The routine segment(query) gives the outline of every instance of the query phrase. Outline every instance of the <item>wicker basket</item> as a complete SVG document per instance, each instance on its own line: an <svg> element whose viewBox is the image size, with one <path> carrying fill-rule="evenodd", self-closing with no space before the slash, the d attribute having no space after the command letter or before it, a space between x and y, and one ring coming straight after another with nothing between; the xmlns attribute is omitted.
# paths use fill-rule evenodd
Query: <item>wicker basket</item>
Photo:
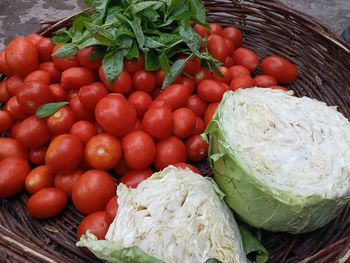
<svg viewBox="0 0 350 263"><path fill-rule="evenodd" d="M329 105L338 105L340 110L346 117L350 119L350 47L327 28L310 17L299 13L274 0L220 1L205 1L209 22L218 22L224 25L235 25L241 29L244 35L244 45L257 51L261 58L270 54L282 54L297 64L299 69L300 75L298 79L291 87L298 96L305 95L324 101ZM83 252L75 247L77 225L83 217L70 205L61 215L49 220L40 221L30 218L24 206L28 195L24 193L19 197L2 200L0 208L0 262L97 262L96 258ZM343 262L350 262L350 205L344 209L340 216L321 229L308 234L296 235L262 232L262 242L270 253L270 262ZM50 23L48 27L41 31L44 36L51 36L55 31L72 23L72 16L57 23ZM204 174L210 174L211 170L206 161L197 165Z"/></svg>

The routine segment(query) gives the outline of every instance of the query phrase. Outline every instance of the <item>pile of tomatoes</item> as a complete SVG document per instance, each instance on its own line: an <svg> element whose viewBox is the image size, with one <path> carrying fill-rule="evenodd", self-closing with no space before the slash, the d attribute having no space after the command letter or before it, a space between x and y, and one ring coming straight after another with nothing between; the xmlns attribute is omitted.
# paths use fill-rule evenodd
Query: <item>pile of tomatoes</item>
<svg viewBox="0 0 350 263"><path fill-rule="evenodd" d="M278 84L289 84L297 78L297 67L280 56L269 56L260 63L263 75L251 76L259 64L259 58L253 50L241 47L243 39L240 31L234 26L223 28L218 24L210 24L211 30L199 25L193 27L201 37L207 37L207 50L224 65L218 67L224 78L203 67L199 58L193 58L187 62L182 74L166 89L160 90L166 74L162 70L151 72L144 71L144 54L137 59L124 62L124 70L112 84L107 83L100 59L89 59L95 50L93 46L79 50L76 55L64 58L51 56L62 45L54 45L50 39L34 34L14 39L0 54L0 72L8 77L0 83L0 102L4 105L0 111L0 132L7 135L0 138L0 197L10 197L25 189L31 194L27 203L29 215L42 219L55 216L63 210L70 198L78 211L87 216L79 225L78 238L88 229L99 238L103 238L118 209L115 181L134 187L155 172L171 164L182 168L187 167L199 173L197 169L186 162L199 162L207 157L208 144L200 137L226 91L257 86L288 90ZM48 117L40 118L36 114L40 106L55 102L64 102L61 108Z"/></svg>

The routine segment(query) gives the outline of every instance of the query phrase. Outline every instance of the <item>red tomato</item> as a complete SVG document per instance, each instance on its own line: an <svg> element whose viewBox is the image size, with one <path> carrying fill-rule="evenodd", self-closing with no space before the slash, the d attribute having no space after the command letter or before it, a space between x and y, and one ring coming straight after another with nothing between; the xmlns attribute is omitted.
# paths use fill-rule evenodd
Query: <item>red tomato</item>
<svg viewBox="0 0 350 263"><path fill-rule="evenodd" d="M21 191L24 187L25 179L30 170L30 168L26 160L18 156L10 156L0 161L0 197L9 197L14 195Z"/></svg>
<svg viewBox="0 0 350 263"><path fill-rule="evenodd" d="M37 51L34 45L28 40L24 37L18 37L11 41L7 46L5 50L5 56L7 64L9 68L13 73L23 77L33 71L37 69L39 60Z"/></svg>
<svg viewBox="0 0 350 263"><path fill-rule="evenodd" d="M8 81L4 80L6 81L0 81L0 101L1 103L5 103L9 100L11 96L8 92L6 88L6 82Z"/></svg>
<svg viewBox="0 0 350 263"><path fill-rule="evenodd" d="M269 87L277 85L277 81L274 77L267 75L259 75L254 78L257 87Z"/></svg>
<svg viewBox="0 0 350 263"><path fill-rule="evenodd" d="M28 213L35 218L44 219L56 216L58 214L63 211L67 203L67 196L65 192L57 188L52 187L50 188L44 188L37 192L28 199L27 206Z"/></svg>
<svg viewBox="0 0 350 263"><path fill-rule="evenodd" d="M148 169L136 170L131 170L123 175L120 179L119 182L122 183L131 188L136 188L140 182L141 183L144 180L148 178L154 173L151 169L147 168Z"/></svg>
<svg viewBox="0 0 350 263"><path fill-rule="evenodd" d="M201 117L197 117L196 120L195 130L194 134L202 134L205 130L205 125L203 119Z"/></svg>
<svg viewBox="0 0 350 263"><path fill-rule="evenodd" d="M8 93L9 94L13 96L16 95L17 91L23 84L23 78L17 75L14 75L12 76L6 80L5 85L6 83L6 89Z"/></svg>
<svg viewBox="0 0 350 263"><path fill-rule="evenodd" d="M158 108L152 107L145 113L142 122L142 126L143 130L153 137L153 138L162 139L168 138L171 134L173 130L173 118L171 110L165 107L162 107Z"/></svg>
<svg viewBox="0 0 350 263"><path fill-rule="evenodd" d="M83 146L79 138L74 135L70 134L62 134L53 139L50 144L45 155L45 164L55 172L68 172L73 170L77 168L83 156Z"/></svg>
<svg viewBox="0 0 350 263"><path fill-rule="evenodd" d="M224 38L225 42L228 52L229 56L226 58L225 62L226 64L227 58L231 58L230 57L233 53L236 48L233 42L230 40L226 38L225 39Z"/></svg>
<svg viewBox="0 0 350 263"><path fill-rule="evenodd" d="M151 104L152 103L152 99L150 95L147 93L143 91L135 91L129 96L128 101L133 105L136 110L138 118L139 117L143 117L143 116Z"/></svg>
<svg viewBox="0 0 350 263"><path fill-rule="evenodd" d="M27 35L24 37L31 42L34 46L42 39L44 38L41 35L34 33Z"/></svg>
<svg viewBox="0 0 350 263"><path fill-rule="evenodd" d="M237 65L233 66L229 68L228 67L228 72L231 78L231 79L235 78L239 76L246 75L250 76L250 71L245 67L240 65Z"/></svg>
<svg viewBox="0 0 350 263"><path fill-rule="evenodd" d="M0 161L6 158L7 157L13 156L17 156L22 158L26 160L28 160L28 153L26 149L16 140L12 138L8 138L0 137Z"/></svg>
<svg viewBox="0 0 350 263"><path fill-rule="evenodd" d="M37 148L47 144L51 137L51 132L47 126L46 124L46 120L44 119L40 119L34 115L27 118L20 123L18 129L17 134L16 132L15 137L24 147L29 148Z"/></svg>
<svg viewBox="0 0 350 263"><path fill-rule="evenodd" d="M229 84L232 79L227 67L223 66L219 66L218 68L220 72L225 76L223 77L221 77L214 72L211 73L211 78L218 81L225 83L225 84Z"/></svg>
<svg viewBox="0 0 350 263"><path fill-rule="evenodd" d="M73 111L67 106L60 108L56 113L55 113L49 117L47 119L46 123L49 128L54 134L58 134L69 133L70 130L72 126L76 121L76 117Z"/></svg>
<svg viewBox="0 0 350 263"><path fill-rule="evenodd" d="M116 138L111 135L107 134L100 134L91 138L87 143L85 149L85 158L90 166L96 169L107 170L113 168L120 161L122 154L122 147L120 142Z"/></svg>
<svg viewBox="0 0 350 263"><path fill-rule="evenodd" d="M94 46L90 46L79 50L77 54L77 56L79 63L83 66L88 69L95 70L99 69L102 63L102 60L98 58L94 59L91 59L91 58L94 53L95 48Z"/></svg>
<svg viewBox="0 0 350 263"><path fill-rule="evenodd" d="M47 146L41 146L43 147L35 148L30 149L29 155L29 159L33 164L38 165L43 165L45 162L45 156L47 148Z"/></svg>
<svg viewBox="0 0 350 263"><path fill-rule="evenodd" d="M161 69L160 69L154 73L155 75L156 81L156 85L158 86L162 86L165 78L166 76L165 72Z"/></svg>
<svg viewBox="0 0 350 263"><path fill-rule="evenodd" d="M88 85L94 82L95 78L94 73L90 70L83 67L72 67L62 72L61 81L61 85L66 89L78 89L83 86Z"/></svg>
<svg viewBox="0 0 350 263"><path fill-rule="evenodd" d="M38 68L41 70L43 70L50 74L51 83L58 83L60 80L61 76L61 72L52 61L48 61L48 62L41 63Z"/></svg>
<svg viewBox="0 0 350 263"><path fill-rule="evenodd" d="M188 88L190 94L194 91L195 87L195 84L193 80L189 78L182 75L180 75L176 80L176 82L175 83L184 85L185 86Z"/></svg>
<svg viewBox="0 0 350 263"><path fill-rule="evenodd" d="M168 165L173 164L180 162L186 162L187 158L186 153L186 148L184 144L179 138L172 136L166 139L160 140L159 140L156 145L156 154L154 162L155 167L159 170L163 169L168 166Z"/></svg>
<svg viewBox="0 0 350 263"><path fill-rule="evenodd" d="M223 37L227 39L228 39L234 43L235 47L239 48L242 44L243 40L242 34L240 30L234 26L229 26L222 30L221 35Z"/></svg>
<svg viewBox="0 0 350 263"><path fill-rule="evenodd" d="M79 168L67 173L57 173L54 179L54 186L62 190L70 197L71 197L73 188L74 186L78 181L80 177L84 172L81 168Z"/></svg>
<svg viewBox="0 0 350 263"><path fill-rule="evenodd" d="M172 110L174 110L178 108L186 106L190 93L189 94L189 89L185 86L181 84L174 84L172 85L171 85L165 89L163 91L157 98L157 100L163 100L171 106Z"/></svg>
<svg viewBox="0 0 350 263"><path fill-rule="evenodd" d="M212 34L219 34L217 35L221 34L221 33L223 30L222 26L220 24L216 23L212 23L211 22L210 27Z"/></svg>
<svg viewBox="0 0 350 263"><path fill-rule="evenodd" d="M49 85L51 81L51 77L49 73L43 70L36 70L29 74L28 74L24 80L24 82L35 81L42 82L46 84L47 85Z"/></svg>
<svg viewBox="0 0 350 263"><path fill-rule="evenodd" d="M121 95L115 94L110 94L99 101L95 108L95 115L97 123L101 126L103 130L115 136L124 136L133 129L136 123L137 118L136 111L132 104L128 101Z"/></svg>
<svg viewBox="0 0 350 263"><path fill-rule="evenodd" d="M75 96L69 100L69 106L73 111L78 120L86 120L92 122L94 121L94 111L85 107L84 107L79 98L79 96Z"/></svg>
<svg viewBox="0 0 350 263"><path fill-rule="evenodd" d="M74 185L72 193L72 199L73 203L77 210L84 214L90 214L97 211L104 209L107 203L116 193L116 187L115 183L112 178L107 172L100 170L89 170L80 176L78 182Z"/></svg>
<svg viewBox="0 0 350 263"><path fill-rule="evenodd" d="M198 57L194 57L187 61L183 71L191 75L194 75L198 73L201 69L201 61Z"/></svg>
<svg viewBox="0 0 350 263"><path fill-rule="evenodd" d="M215 34L208 36L207 46L208 50L208 51L213 57L224 63L226 59L226 57L230 55L228 52L228 49L225 42L225 39L219 35Z"/></svg>
<svg viewBox="0 0 350 263"><path fill-rule="evenodd" d="M152 91L155 88L156 84L156 79L153 73L143 70L139 70L135 72L132 79L133 79L133 85L135 89L139 91L143 91L148 93Z"/></svg>
<svg viewBox="0 0 350 263"><path fill-rule="evenodd" d="M67 95L67 96L66 100L70 101L72 99L77 96L79 96L79 90L81 89L70 89L72 90L68 90ZM82 107L84 107L86 109L81 103L79 99L79 101Z"/></svg>
<svg viewBox="0 0 350 263"><path fill-rule="evenodd" d="M55 175L47 166L43 165L37 167L30 171L25 180L25 186L27 191L32 194L44 188L51 187L54 185L54 181Z"/></svg>
<svg viewBox="0 0 350 263"><path fill-rule="evenodd" d="M67 92L66 91L63 87L62 85L58 84L51 84L50 86L49 84L49 89L50 89L53 96L53 101L56 102L61 102L65 100L67 96Z"/></svg>
<svg viewBox="0 0 350 263"><path fill-rule="evenodd" d="M113 168L114 170L117 174L118 175L122 175L129 171L130 169L126 164L125 160L123 159L125 158L122 158L117 165Z"/></svg>
<svg viewBox="0 0 350 263"><path fill-rule="evenodd" d="M278 56L269 56L264 59L261 64L262 73L265 74L275 77L278 83L289 84L295 81L298 75L298 71L296 65L290 62L286 59L282 57Z"/></svg>
<svg viewBox="0 0 350 263"><path fill-rule="evenodd" d="M53 55L58 49L62 47L62 45L60 44L54 46L53 51L51 56L53 61L55 65L59 70L64 71L72 67L77 67L79 66L79 62L77 58L77 56L63 57L58 57Z"/></svg>
<svg viewBox="0 0 350 263"><path fill-rule="evenodd" d="M208 148L209 146L207 142L202 139L200 135L193 135L187 139L185 144L186 146L188 160L196 162L201 161L208 157Z"/></svg>
<svg viewBox="0 0 350 263"><path fill-rule="evenodd" d="M99 76L103 83L113 92L118 93L122 93L124 94L131 90L132 86L132 79L129 73L125 70L114 80L112 84L109 84L105 76L102 65L99 69Z"/></svg>
<svg viewBox="0 0 350 263"><path fill-rule="evenodd" d="M38 53L39 59L41 62L46 61L50 61L52 52L54 46L50 38L42 38L35 44Z"/></svg>
<svg viewBox="0 0 350 263"><path fill-rule="evenodd" d="M254 79L247 75L243 75L235 78L231 81L230 88L232 90L237 90L241 88L248 88L255 87L256 85L256 83Z"/></svg>
<svg viewBox="0 0 350 263"><path fill-rule="evenodd" d="M207 36L211 33L209 29L199 24L196 24L194 27L194 31L203 38Z"/></svg>
<svg viewBox="0 0 350 263"><path fill-rule="evenodd" d="M6 74L4 75L9 76L13 75L13 74L8 65L6 61L5 54L5 50L0 50L0 74Z"/></svg>
<svg viewBox="0 0 350 263"><path fill-rule="evenodd" d="M5 111L15 120L22 120L26 118L29 114L25 113L21 107L20 106L16 97L17 96L14 96L10 98L4 106L4 111Z"/></svg>
<svg viewBox="0 0 350 263"><path fill-rule="evenodd" d="M150 94L152 98L152 99L156 99L160 94L162 91L163 90L159 87L156 87L156 88L152 90Z"/></svg>
<svg viewBox="0 0 350 263"><path fill-rule="evenodd" d="M79 99L83 106L89 109L94 109L97 103L104 97L108 95L108 89L103 83L99 82L94 82L94 83L84 86L79 89Z"/></svg>
<svg viewBox="0 0 350 263"><path fill-rule="evenodd" d="M117 196L115 196L110 199L111 200L107 203L106 208L106 213L107 221L110 223L112 223L116 216L118 211L118 205Z"/></svg>
<svg viewBox="0 0 350 263"><path fill-rule="evenodd" d="M200 117L203 116L207 106L207 103L202 99L201 99L199 95L195 94L189 97L188 102L186 107L193 111L196 115Z"/></svg>
<svg viewBox="0 0 350 263"><path fill-rule="evenodd" d="M231 56L227 56L225 61L224 66L228 67L228 68L233 66L234 64L233 58Z"/></svg>
<svg viewBox="0 0 350 263"><path fill-rule="evenodd" d="M125 60L124 63L124 67L128 73L133 74L137 71L140 70L144 69L144 54L142 53L141 52L138 58L139 59Z"/></svg>
<svg viewBox="0 0 350 263"><path fill-rule="evenodd" d="M250 49L246 48L239 48L235 50L233 56L233 60L235 65L240 65L245 67L251 72L253 72L258 65L259 61L259 58L255 52Z"/></svg>
<svg viewBox="0 0 350 263"><path fill-rule="evenodd" d="M5 111L1 110L0 111L0 133L7 131L12 127L13 121L13 120L9 113Z"/></svg>
<svg viewBox="0 0 350 263"><path fill-rule="evenodd" d="M285 91L289 91L289 89L285 87L276 85L272 86L268 88L274 89L277 89Z"/></svg>
<svg viewBox="0 0 350 263"><path fill-rule="evenodd" d="M210 104L209 104L204 115L204 121L206 127L212 119L219 105L219 103L212 103Z"/></svg>
<svg viewBox="0 0 350 263"><path fill-rule="evenodd" d="M174 167L179 168L184 170L188 168L189 169L193 171L195 173L202 175L199 169L198 169L194 166L187 163L181 162L173 164Z"/></svg>
<svg viewBox="0 0 350 263"><path fill-rule="evenodd" d="M226 90L224 86L220 84L220 82L214 80L208 79L209 80L204 80L199 83L197 87L197 91L200 98L206 101L211 102L220 102Z"/></svg>
<svg viewBox="0 0 350 263"><path fill-rule="evenodd" d="M194 134L196 121L196 116L194 112L188 108L179 108L173 112L174 127L174 131L173 134L179 138L184 138L188 137L193 134Z"/></svg>
<svg viewBox="0 0 350 263"><path fill-rule="evenodd" d="M107 213L104 211L99 211L91 214L90 214L81 221L78 227L77 232L77 240L80 240L80 237L88 231L88 230L97 237L98 240L104 240L108 230L111 222L109 221L108 220Z"/></svg>
<svg viewBox="0 0 350 263"><path fill-rule="evenodd" d="M19 121L15 122L14 122L11 128L9 133L10 137L15 138L17 133L18 133L18 130L20 129L18 129L21 122Z"/></svg>
<svg viewBox="0 0 350 263"><path fill-rule="evenodd" d="M209 70L206 68L202 67L200 71L194 76L194 80L195 84L196 85L203 80L208 79L210 79L211 75Z"/></svg>
<svg viewBox="0 0 350 263"><path fill-rule="evenodd" d="M155 144L153 139L146 133L142 131L132 131L123 138L122 143L124 159L128 167L132 169L143 169L149 166L153 162L155 154Z"/></svg>
<svg viewBox="0 0 350 263"><path fill-rule="evenodd" d="M82 120L73 124L70 130L70 133L76 136L81 140L84 145L94 136L97 134L96 128L95 127L92 123L87 121Z"/></svg>
<svg viewBox="0 0 350 263"><path fill-rule="evenodd" d="M156 108L162 108L164 107L170 110L171 112L171 106L168 104L170 103L168 103L163 100L155 100L153 101L152 101L151 105L150 103L149 109Z"/></svg>

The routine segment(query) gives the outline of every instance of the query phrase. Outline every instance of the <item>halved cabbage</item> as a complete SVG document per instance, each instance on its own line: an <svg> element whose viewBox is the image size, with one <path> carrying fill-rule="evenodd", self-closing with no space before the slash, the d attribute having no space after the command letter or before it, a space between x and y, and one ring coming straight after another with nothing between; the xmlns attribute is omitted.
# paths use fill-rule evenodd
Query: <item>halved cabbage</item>
<svg viewBox="0 0 350 263"><path fill-rule="evenodd" d="M350 125L348 120L333 107L329 107L325 103L306 97L299 98L292 96L287 92L264 88L240 89L235 92L226 92L212 121L207 128L206 133L208 137L210 146L209 153L211 165L214 171L214 179L226 196L225 200L232 209L245 221L255 227L273 231L284 231L292 233L299 233L308 232L323 226L338 215L344 205L350 201Z"/></svg>

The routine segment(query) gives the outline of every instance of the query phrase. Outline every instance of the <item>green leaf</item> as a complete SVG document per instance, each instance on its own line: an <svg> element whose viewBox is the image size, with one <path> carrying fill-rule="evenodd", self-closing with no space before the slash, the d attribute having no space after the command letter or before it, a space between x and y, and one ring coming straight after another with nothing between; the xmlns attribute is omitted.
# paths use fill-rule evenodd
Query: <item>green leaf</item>
<svg viewBox="0 0 350 263"><path fill-rule="evenodd" d="M162 88L163 89L167 87L180 75L184 68L186 64L188 59L179 59L173 64L171 68L171 73L169 77L167 74L163 83ZM190 55L189 59L191 57Z"/></svg>
<svg viewBox="0 0 350 263"><path fill-rule="evenodd" d="M78 49L75 44L70 43L62 46L62 47L55 51L55 54L54 52L53 56L60 57L68 57L73 56L77 53Z"/></svg>
<svg viewBox="0 0 350 263"><path fill-rule="evenodd" d="M102 27L104 26L99 26L92 23L85 23L85 25L87 29L93 37L101 43L101 44L112 47L115 45L114 36L107 31L107 30Z"/></svg>
<svg viewBox="0 0 350 263"><path fill-rule="evenodd" d="M87 39L83 41L79 44L77 44L77 47L80 49L82 49L86 47L98 45L102 45L101 44L97 39L93 38L87 38Z"/></svg>
<svg viewBox="0 0 350 263"><path fill-rule="evenodd" d="M139 55L139 50L136 42L134 40L133 43L127 54L125 58L128 60L135 59L133 58L137 59Z"/></svg>
<svg viewBox="0 0 350 263"><path fill-rule="evenodd" d="M189 0L189 2L191 9L192 18L196 20L196 22L198 22L203 25L208 25L206 21L206 11L202 1L200 0Z"/></svg>
<svg viewBox="0 0 350 263"><path fill-rule="evenodd" d="M155 49L164 47L166 46L162 43L158 41L153 38L148 37L148 38L145 39L145 47L152 49Z"/></svg>
<svg viewBox="0 0 350 263"><path fill-rule="evenodd" d="M123 70L123 59L126 54L127 54L128 50L129 49L121 49L117 50L112 50L106 53L102 63L103 67L103 70L108 83L112 84L115 79L120 75Z"/></svg>
<svg viewBox="0 0 350 263"><path fill-rule="evenodd" d="M36 116L39 118L44 118L50 116L55 113L64 106L70 104L67 102L56 102L54 103L49 103L42 105L38 108L36 112Z"/></svg>
<svg viewBox="0 0 350 263"><path fill-rule="evenodd" d="M180 35L182 39L187 45L190 49L196 56L201 57L200 50L199 52L200 46L200 39L198 35L193 29L191 26L184 26L185 21L181 21L182 27L180 27Z"/></svg>
<svg viewBox="0 0 350 263"><path fill-rule="evenodd" d="M136 16L134 19L134 20L131 21L127 19L127 21L133 30L134 33L138 43L140 49L144 50L143 48L145 41L145 39L143 31L141 25L141 20L140 18Z"/></svg>
<svg viewBox="0 0 350 263"><path fill-rule="evenodd" d="M156 7L157 6L153 6L153 7L145 9L142 13L142 16L154 22L155 20L156 22L159 17L160 17L158 13L154 10Z"/></svg>
<svg viewBox="0 0 350 263"><path fill-rule="evenodd" d="M170 63L168 58L166 54L165 53L161 53L159 57L159 60L161 68L162 68L167 75L170 75L171 73Z"/></svg>
<svg viewBox="0 0 350 263"><path fill-rule="evenodd" d="M94 50L89 59L92 60L100 59L102 60L105 54L106 50L107 49L103 46L102 46L96 45L98 46L95 46Z"/></svg>
<svg viewBox="0 0 350 263"><path fill-rule="evenodd" d="M141 2L133 5L132 7L132 11L134 15L142 11L147 8L155 5L158 4L158 1L144 1L146 2Z"/></svg>
<svg viewBox="0 0 350 263"><path fill-rule="evenodd" d="M53 43L56 44L64 44L70 41L72 37L66 28L61 28L63 29L58 30L55 35L52 39Z"/></svg>
<svg viewBox="0 0 350 263"><path fill-rule="evenodd" d="M145 54L145 70L150 71L155 71L159 69L160 68L159 55L156 50L151 50L146 53Z"/></svg>
<svg viewBox="0 0 350 263"><path fill-rule="evenodd" d="M98 23L102 23L104 15L105 15L107 7L109 4L110 0L85 0L85 2L88 6L93 7L94 7L97 12L99 13L98 18Z"/></svg>

